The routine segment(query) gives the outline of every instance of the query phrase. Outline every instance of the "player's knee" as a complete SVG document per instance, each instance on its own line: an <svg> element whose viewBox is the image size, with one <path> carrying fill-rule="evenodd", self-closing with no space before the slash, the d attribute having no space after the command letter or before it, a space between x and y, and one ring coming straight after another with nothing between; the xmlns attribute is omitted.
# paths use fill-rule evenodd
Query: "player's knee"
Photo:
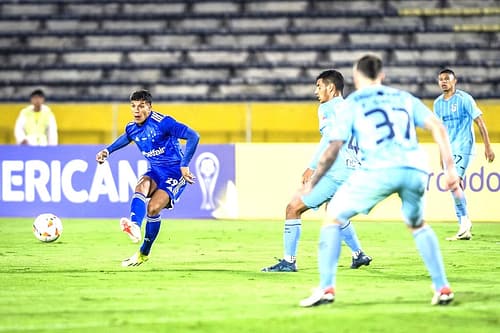
<svg viewBox="0 0 500 333"><path fill-rule="evenodd" d="M293 200L287 205L286 210L286 217L289 218L300 218L301 214L307 210L308 210L308 207L300 200Z"/></svg>
<svg viewBox="0 0 500 333"><path fill-rule="evenodd" d="M422 227L423 223L424 225L424 220L420 217L416 218L411 218L406 221L408 222L406 222L409 227L413 229L417 229L421 227Z"/></svg>
<svg viewBox="0 0 500 333"><path fill-rule="evenodd" d="M289 203L288 204L286 208L286 214L288 215L292 214L296 214L297 210L297 206L295 205L293 201Z"/></svg>
<svg viewBox="0 0 500 333"><path fill-rule="evenodd" d="M159 215L163 207L161 207L161 205L157 203L153 202L150 201L147 208L147 214L150 216L154 216Z"/></svg>
<svg viewBox="0 0 500 333"><path fill-rule="evenodd" d="M137 184L135 188L135 192L137 192L141 193L145 196L147 196L149 191L149 185L143 182L141 182Z"/></svg>

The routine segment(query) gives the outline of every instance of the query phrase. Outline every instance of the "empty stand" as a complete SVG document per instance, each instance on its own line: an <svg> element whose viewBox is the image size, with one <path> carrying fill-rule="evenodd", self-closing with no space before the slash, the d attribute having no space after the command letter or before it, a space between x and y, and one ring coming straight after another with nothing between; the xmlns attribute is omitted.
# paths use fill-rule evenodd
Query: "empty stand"
<svg viewBox="0 0 500 333"><path fill-rule="evenodd" d="M275 1L255 0L209 0L205 1L183 0L110 0L106 1L90 0L5 0L0 5L0 101L25 101L30 90L37 86L46 89L50 100L71 101L124 101L132 89L145 87L154 92L156 100L206 100L313 100L314 80L320 71L332 67L341 70L347 78L347 92L352 90L351 69L353 61L367 51L379 55L385 62L388 83L408 90L421 97L434 98L439 92L436 81L437 72L444 67L452 67L460 78L460 86L478 98L499 98L500 54L500 6L496 0L446 0L426 1L366 0L343 1L309 0Z"/></svg>

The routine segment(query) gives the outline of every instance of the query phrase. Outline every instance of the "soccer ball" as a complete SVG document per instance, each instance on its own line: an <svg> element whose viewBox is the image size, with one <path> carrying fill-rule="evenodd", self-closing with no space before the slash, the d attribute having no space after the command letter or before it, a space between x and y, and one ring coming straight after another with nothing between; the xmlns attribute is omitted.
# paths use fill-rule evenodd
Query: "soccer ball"
<svg viewBox="0 0 500 333"><path fill-rule="evenodd" d="M43 242L52 242L58 239L61 235L63 230L62 221L58 217L53 214L49 213L45 213L40 215L34 220L33 227L33 233L37 239Z"/></svg>

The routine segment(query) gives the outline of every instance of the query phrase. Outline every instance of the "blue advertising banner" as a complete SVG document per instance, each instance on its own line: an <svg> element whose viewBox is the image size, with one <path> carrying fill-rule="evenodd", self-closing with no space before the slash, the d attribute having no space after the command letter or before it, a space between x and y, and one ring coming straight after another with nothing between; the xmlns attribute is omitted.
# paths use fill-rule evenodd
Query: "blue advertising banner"
<svg viewBox="0 0 500 333"><path fill-rule="evenodd" d="M112 154L105 164L98 165L95 160L95 155L104 146L90 145L63 145L54 147L0 146L0 161L1 165L0 180L0 217L33 217L46 212L53 213L61 217L118 218L129 215L129 203L138 179L148 168L148 164L134 145L132 144ZM191 161L190 168L197 178L196 183L187 186L173 210L163 210L163 216L170 218L213 218L221 203L219 199L224 196L228 188L233 188L235 180L235 153L234 145L199 145L197 152Z"/></svg>

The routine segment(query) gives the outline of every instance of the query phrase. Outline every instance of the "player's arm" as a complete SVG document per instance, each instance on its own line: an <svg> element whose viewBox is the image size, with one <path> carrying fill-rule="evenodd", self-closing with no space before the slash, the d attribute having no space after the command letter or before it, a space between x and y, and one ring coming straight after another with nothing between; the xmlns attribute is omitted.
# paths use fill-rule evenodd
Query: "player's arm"
<svg viewBox="0 0 500 333"><path fill-rule="evenodd" d="M180 139L186 140L184 155L182 159L180 168L184 179L191 184L195 182L195 177L190 171L188 166L195 152L199 142L200 137L198 133L186 125L176 121L171 117L166 117L161 121L160 126L165 133L172 136L176 137Z"/></svg>
<svg viewBox="0 0 500 333"><path fill-rule="evenodd" d="M439 102L439 98L434 99L433 108L434 113L438 118L442 123L442 118L439 112L439 108L437 106ZM439 161L440 165L440 168L443 169L443 162L441 154L440 155Z"/></svg>
<svg viewBox="0 0 500 333"><path fill-rule="evenodd" d="M322 137L318 145L311 161L310 162L308 167L304 172L302 176L302 184L304 184L308 182L311 178L317 168L320 158L323 152L329 144L329 140L327 136L322 136Z"/></svg>
<svg viewBox="0 0 500 333"><path fill-rule="evenodd" d="M481 137L482 137L485 148L485 157L488 162L493 162L495 155L491 145L488 132L484 121L481 115L480 115L474 119L474 121L479 130Z"/></svg>
<svg viewBox="0 0 500 333"><path fill-rule="evenodd" d="M318 166L313 176L310 181L310 186L311 188L315 186L321 178L329 169L333 164L337 158L339 152L341 148L345 142L344 140L334 140L329 143L326 149L323 153L318 162Z"/></svg>
<svg viewBox="0 0 500 333"><path fill-rule="evenodd" d="M119 137L110 145L106 148L98 152L96 156L96 161L100 164L101 164L108 158L111 153L124 147L128 145L131 141L126 133L124 133Z"/></svg>
<svg viewBox="0 0 500 333"><path fill-rule="evenodd" d="M195 180L195 176L191 173L188 166L195 152L199 142L200 137L198 133L192 129L186 126L186 129L183 137L180 137L186 141L185 150L183 158L181 162L181 172L184 178L188 183L193 184Z"/></svg>

